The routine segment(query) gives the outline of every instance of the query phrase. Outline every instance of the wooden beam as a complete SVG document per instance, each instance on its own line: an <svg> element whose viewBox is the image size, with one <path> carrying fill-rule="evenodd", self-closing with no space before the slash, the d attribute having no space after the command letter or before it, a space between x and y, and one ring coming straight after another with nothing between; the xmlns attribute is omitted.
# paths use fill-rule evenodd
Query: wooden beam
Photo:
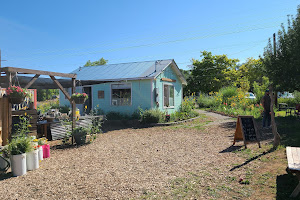
<svg viewBox="0 0 300 200"><path fill-rule="evenodd" d="M176 80L167 78L161 78L162 81L172 82L176 82Z"/></svg>
<svg viewBox="0 0 300 200"><path fill-rule="evenodd" d="M50 77L53 81L63 93L70 102L71 102L71 98L69 94L66 92L62 86L54 76L50 76Z"/></svg>
<svg viewBox="0 0 300 200"><path fill-rule="evenodd" d="M38 74L36 74L27 84L24 88L27 89L38 79L40 75Z"/></svg>
<svg viewBox="0 0 300 200"><path fill-rule="evenodd" d="M74 128L75 128L76 122L76 105L74 101L71 102L72 108L72 133ZM74 78L72 78L72 94L76 92L75 89L76 91L76 79ZM74 144L74 137L72 137L72 144Z"/></svg>
<svg viewBox="0 0 300 200"><path fill-rule="evenodd" d="M20 68L10 67L4 67L6 68L1 68L1 71L11 73L16 73L31 74L46 75L53 76L57 76L71 78L76 78L77 76L76 74L62 73L46 71L36 70Z"/></svg>

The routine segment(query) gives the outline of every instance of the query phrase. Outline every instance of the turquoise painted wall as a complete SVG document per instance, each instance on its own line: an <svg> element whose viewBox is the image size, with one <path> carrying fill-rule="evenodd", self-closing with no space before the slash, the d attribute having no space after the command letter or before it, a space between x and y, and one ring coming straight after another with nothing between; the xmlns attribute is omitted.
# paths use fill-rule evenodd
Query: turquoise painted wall
<svg viewBox="0 0 300 200"><path fill-rule="evenodd" d="M124 113L131 114L135 111L140 107L144 110L153 108L158 108L163 111L167 111L169 114L179 109L179 107L182 102L182 84L179 78L174 71L171 66L170 66L165 69L165 71L158 76L155 80L144 80L128 81L123 83L131 83L132 97L132 104L128 106L115 106L111 105L111 85L117 82L100 84L92 86L92 97L93 95L92 104L93 108L99 107L106 113L112 111ZM167 108L163 106L163 84L172 84L174 87L174 107ZM68 100L64 96L60 91L60 105L70 105ZM154 88L158 88L159 92L159 106L157 107L155 97L155 92ZM104 99L98 99L98 91L103 89L104 93ZM172 79L177 81L173 82L162 81L161 78L167 78ZM83 113L83 105L75 105L80 109L81 113ZM76 91L80 93L81 88L77 88Z"/></svg>
<svg viewBox="0 0 300 200"><path fill-rule="evenodd" d="M160 110L168 112L169 114L174 112L174 111L178 110L182 101L183 94L182 84L179 78L172 68L171 66L168 66L163 73L160 74L153 83L153 88L158 88L159 92L159 107L158 107ZM173 85L174 87L174 107L169 107L167 108L163 106L164 96L163 86L164 84ZM171 79L176 80L176 82L172 82L162 81L161 78L167 78Z"/></svg>
<svg viewBox="0 0 300 200"><path fill-rule="evenodd" d="M132 114L134 112L140 107L145 110L146 109L150 109L151 107L151 80L138 80L134 81L128 81L123 83L129 83L131 84L131 88L132 100L131 105L125 106L115 106L111 105L111 84L115 84L118 82L100 84L94 85L92 87L92 104L93 108L100 108L106 113L112 111L124 113L128 114ZM60 105L70 105L68 101L62 93L60 93ZM100 90L104 91L104 99L98 99L98 91ZM83 107L82 109L82 105L76 105L80 110L82 114ZM123 82L119 82L117 83L121 83Z"/></svg>

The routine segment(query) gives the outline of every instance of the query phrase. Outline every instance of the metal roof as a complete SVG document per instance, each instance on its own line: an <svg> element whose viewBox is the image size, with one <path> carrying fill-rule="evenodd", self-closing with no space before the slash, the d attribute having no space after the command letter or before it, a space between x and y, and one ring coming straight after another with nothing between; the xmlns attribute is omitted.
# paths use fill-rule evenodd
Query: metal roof
<svg viewBox="0 0 300 200"><path fill-rule="evenodd" d="M173 63L172 67L178 68L175 71L185 85L186 82L173 59L168 59L166 60L149 61L137 62L125 63L115 64L111 64L95 66L81 67L73 71L72 73L77 74L77 80L86 81L84 80L113 81L129 80L146 79L150 79L154 78L160 74L166 68Z"/></svg>

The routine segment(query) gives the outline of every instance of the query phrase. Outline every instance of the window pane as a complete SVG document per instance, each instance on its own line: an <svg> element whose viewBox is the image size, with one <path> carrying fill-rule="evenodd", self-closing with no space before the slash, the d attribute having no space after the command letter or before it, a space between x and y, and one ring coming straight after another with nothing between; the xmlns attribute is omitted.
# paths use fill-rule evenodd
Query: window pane
<svg viewBox="0 0 300 200"><path fill-rule="evenodd" d="M164 106L167 107L169 106L169 89L168 85L164 85Z"/></svg>
<svg viewBox="0 0 300 200"><path fill-rule="evenodd" d="M112 105L119 106L127 105L131 105L131 93L130 84L114 84L113 86L112 84ZM129 85L129 90L128 88L127 90L128 86Z"/></svg>
<svg viewBox="0 0 300 200"><path fill-rule="evenodd" d="M174 86L169 86L170 93L169 98L169 102L170 106L174 106Z"/></svg>

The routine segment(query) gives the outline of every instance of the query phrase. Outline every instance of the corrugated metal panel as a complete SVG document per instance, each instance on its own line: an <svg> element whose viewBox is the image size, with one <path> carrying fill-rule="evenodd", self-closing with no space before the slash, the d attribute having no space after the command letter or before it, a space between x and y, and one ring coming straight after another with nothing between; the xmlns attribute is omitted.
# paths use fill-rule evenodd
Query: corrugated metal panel
<svg viewBox="0 0 300 200"><path fill-rule="evenodd" d="M79 68L72 72L77 74L77 80L105 80L124 79L145 78L150 77L154 77L157 75L166 67L172 62L171 58L170 60L153 61L139 62L126 63L118 64L110 64L98 66L94 66L86 67ZM155 61L156 63L156 72L155 69Z"/></svg>

